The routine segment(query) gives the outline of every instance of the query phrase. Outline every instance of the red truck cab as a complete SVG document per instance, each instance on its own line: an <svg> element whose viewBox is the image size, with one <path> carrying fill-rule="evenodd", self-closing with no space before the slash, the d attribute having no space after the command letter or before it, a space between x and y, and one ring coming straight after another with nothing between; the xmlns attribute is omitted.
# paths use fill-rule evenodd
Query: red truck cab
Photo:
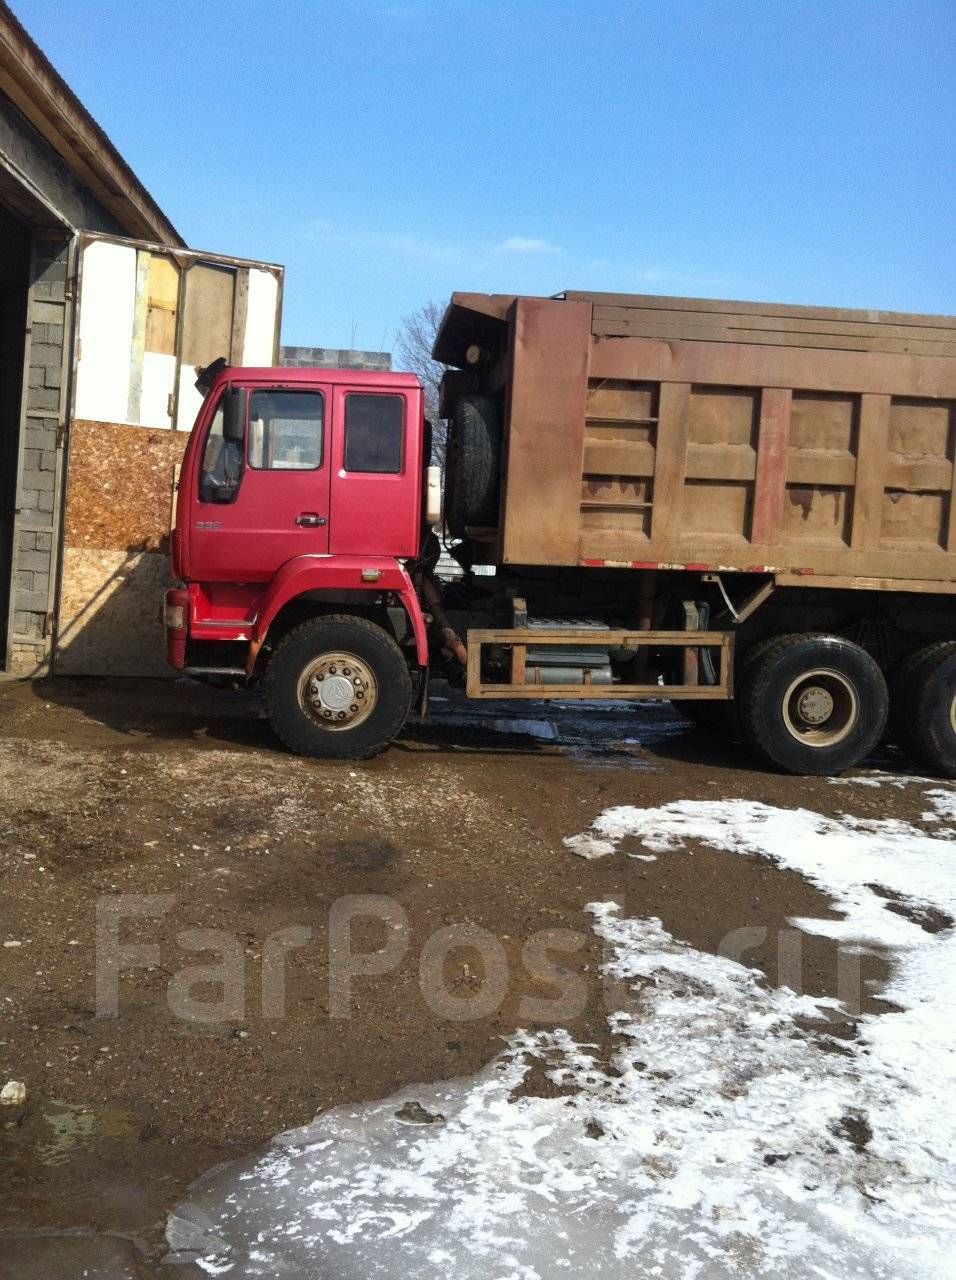
<svg viewBox="0 0 956 1280"><path fill-rule="evenodd" d="M302 622L331 617L339 607L354 620L377 626L407 666L426 668L428 655L423 614L407 566L417 558L435 511L426 511L428 450L421 384L415 375L341 370L223 367L212 379L185 452L180 475L172 549L173 574L184 584L167 593L164 614L170 664L190 674L252 676L264 644L272 650ZM319 722L348 728L366 708L349 709L379 695L372 668L355 652L350 663L330 662L314 684L331 681L315 700ZM365 682L364 697L348 700L340 675L344 664L351 673L343 679ZM295 699L312 705L297 687Z"/></svg>

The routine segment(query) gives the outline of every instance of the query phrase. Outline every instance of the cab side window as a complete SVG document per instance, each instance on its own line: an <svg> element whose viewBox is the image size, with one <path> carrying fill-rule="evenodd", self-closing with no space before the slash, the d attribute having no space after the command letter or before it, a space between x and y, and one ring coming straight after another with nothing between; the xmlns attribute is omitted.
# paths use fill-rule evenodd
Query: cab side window
<svg viewBox="0 0 956 1280"><path fill-rule="evenodd" d="M314 470L322 466L324 426L324 397L320 391L275 390L253 391L250 399L248 460L251 468L262 470Z"/></svg>
<svg viewBox="0 0 956 1280"><path fill-rule="evenodd" d="M345 471L352 472L395 474L401 472L403 452L404 398L398 395L356 394L346 395L345 408L345 438L344 461Z"/></svg>

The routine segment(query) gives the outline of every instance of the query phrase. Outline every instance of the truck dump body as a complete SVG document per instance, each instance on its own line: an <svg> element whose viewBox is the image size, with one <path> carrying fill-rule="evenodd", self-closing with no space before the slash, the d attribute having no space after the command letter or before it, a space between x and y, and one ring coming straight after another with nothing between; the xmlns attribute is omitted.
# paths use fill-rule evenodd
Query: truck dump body
<svg viewBox="0 0 956 1280"><path fill-rule="evenodd" d="M821 585L956 591L956 318L699 300L567 292L556 299L455 293L436 341L435 356L456 367L445 376L443 411L452 412L458 396L475 393L498 396L503 414L502 482L497 526L468 531L484 560L515 565L664 567L772 573L780 585L813 579Z"/></svg>

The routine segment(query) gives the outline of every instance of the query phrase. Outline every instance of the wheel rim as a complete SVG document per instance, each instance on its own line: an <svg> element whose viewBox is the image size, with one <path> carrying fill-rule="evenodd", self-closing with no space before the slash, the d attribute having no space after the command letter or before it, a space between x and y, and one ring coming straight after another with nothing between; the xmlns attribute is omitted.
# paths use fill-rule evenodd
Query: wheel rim
<svg viewBox="0 0 956 1280"><path fill-rule="evenodd" d="M299 679L297 693L300 707L314 723L329 731L351 730L367 719L374 709L378 695L378 682L369 665L352 653L332 652L321 655L306 666Z"/></svg>
<svg viewBox="0 0 956 1280"><path fill-rule="evenodd" d="M950 722L952 731L955 737L956 735L956 694L954 694L950 704Z"/></svg>
<svg viewBox="0 0 956 1280"><path fill-rule="evenodd" d="M809 746L820 748L832 746L846 739L859 721L859 700L854 686L847 677L831 669L817 669L802 674L790 684L782 699L782 712L787 729L794 738Z"/></svg>

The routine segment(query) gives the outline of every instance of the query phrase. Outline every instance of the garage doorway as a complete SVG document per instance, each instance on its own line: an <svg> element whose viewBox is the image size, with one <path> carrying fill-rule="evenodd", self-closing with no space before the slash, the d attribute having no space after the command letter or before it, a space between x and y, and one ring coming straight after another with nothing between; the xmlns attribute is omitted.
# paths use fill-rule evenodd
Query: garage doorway
<svg viewBox="0 0 956 1280"><path fill-rule="evenodd" d="M22 388L31 242L31 230L0 205L0 668L6 655L14 550L13 546L20 433Z"/></svg>

